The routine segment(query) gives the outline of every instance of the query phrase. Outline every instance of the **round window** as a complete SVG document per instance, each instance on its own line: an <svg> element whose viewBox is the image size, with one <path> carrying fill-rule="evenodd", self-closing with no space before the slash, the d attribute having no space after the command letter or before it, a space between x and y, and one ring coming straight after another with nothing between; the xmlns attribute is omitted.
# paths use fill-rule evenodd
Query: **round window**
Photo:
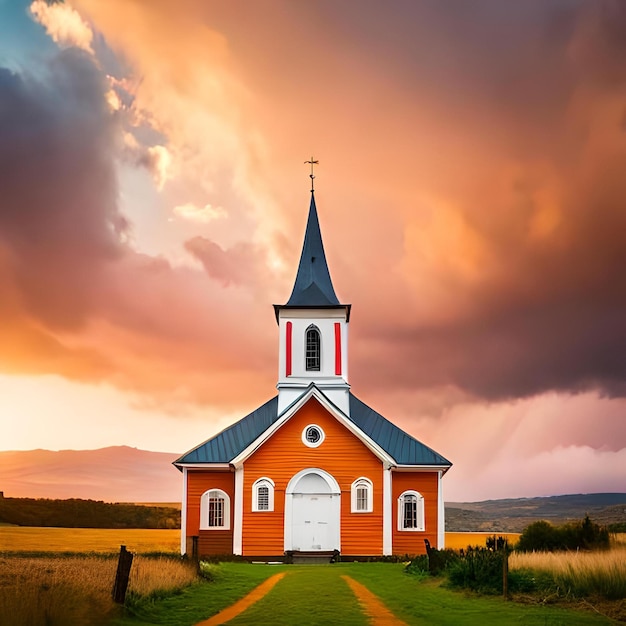
<svg viewBox="0 0 626 626"><path fill-rule="evenodd" d="M323 441L325 437L324 432L319 426L315 425L308 425L304 430L302 434L302 439L303 443L309 447L318 447Z"/></svg>

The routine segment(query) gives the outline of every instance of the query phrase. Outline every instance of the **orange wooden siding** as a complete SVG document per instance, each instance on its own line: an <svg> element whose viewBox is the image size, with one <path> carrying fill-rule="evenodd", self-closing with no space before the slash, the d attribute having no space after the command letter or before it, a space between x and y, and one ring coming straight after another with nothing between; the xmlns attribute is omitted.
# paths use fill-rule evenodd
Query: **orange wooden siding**
<svg viewBox="0 0 626 626"><path fill-rule="evenodd" d="M393 472L392 477L392 531L393 553L397 555L407 554L411 555L422 554L426 553L424 539L428 539L433 547L437 547L438 507L438 472ZM403 492L408 490L414 490L420 493L424 498L425 531L398 531L398 499Z"/></svg>
<svg viewBox="0 0 626 626"><path fill-rule="evenodd" d="M187 524L186 537L199 536L198 545L198 555L227 554L232 553L233 549L234 492L234 473L229 470L214 471L208 470L189 470L187 474ZM200 530L200 498L208 489L221 489L230 496L230 530Z"/></svg>
<svg viewBox="0 0 626 626"><path fill-rule="evenodd" d="M383 488L382 463L362 442L340 423L315 399L311 399L244 463L243 526L242 548L244 556L263 555L281 555L284 550L284 516L285 492L290 479L299 471L310 467L323 469L334 477L341 489L341 552L345 555L382 555L382 492ZM351 513L351 484L362 475L373 482L373 513ZM271 478L275 484L274 512L252 512L252 484L261 477ZM315 423L325 431L325 439L318 448L307 447L302 441L302 432L306 426Z"/></svg>

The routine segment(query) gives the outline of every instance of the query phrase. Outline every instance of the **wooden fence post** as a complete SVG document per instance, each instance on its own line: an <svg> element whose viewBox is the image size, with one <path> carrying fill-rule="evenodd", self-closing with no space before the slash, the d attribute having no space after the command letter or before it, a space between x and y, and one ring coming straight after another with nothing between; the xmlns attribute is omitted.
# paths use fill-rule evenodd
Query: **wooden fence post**
<svg viewBox="0 0 626 626"><path fill-rule="evenodd" d="M123 604L125 600L133 558L133 554L126 550L126 545L121 545L116 576L112 593L113 599L116 603Z"/></svg>
<svg viewBox="0 0 626 626"><path fill-rule="evenodd" d="M506 541L504 545L503 556L503 597L506 601L508 598L508 562L509 554L508 541Z"/></svg>

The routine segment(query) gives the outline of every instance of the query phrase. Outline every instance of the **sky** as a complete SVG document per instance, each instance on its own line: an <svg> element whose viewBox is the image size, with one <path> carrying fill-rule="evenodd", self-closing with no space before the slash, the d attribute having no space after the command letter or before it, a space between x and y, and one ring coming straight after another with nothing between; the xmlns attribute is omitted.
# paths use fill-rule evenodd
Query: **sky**
<svg viewBox="0 0 626 626"><path fill-rule="evenodd" d="M609 0L393 0L295 1L139 0L0 1L0 450L91 449L114 445L183 453L264 403L277 392L278 335L272 305L287 301L296 273L310 198L307 159L316 158L315 196L332 280L341 302L350 302L350 382L355 395L454 463L443 482L447 501L626 490L626 4Z"/></svg>

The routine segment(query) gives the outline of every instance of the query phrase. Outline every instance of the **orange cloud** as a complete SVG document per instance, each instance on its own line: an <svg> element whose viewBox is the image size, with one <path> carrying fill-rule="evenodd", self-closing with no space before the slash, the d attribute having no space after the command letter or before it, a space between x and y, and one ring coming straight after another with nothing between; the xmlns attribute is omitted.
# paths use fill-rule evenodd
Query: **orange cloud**
<svg viewBox="0 0 626 626"><path fill-rule="evenodd" d="M15 92L43 120L39 141L8 143L23 156L8 188L29 207L29 219L7 219L6 251L24 310L57 338L104 353L108 363L126 363L133 374L111 371L111 377L148 390L153 359L165 368L168 349L180 355L179 369L191 396L206 397L195 374L201 366L217 373L222 362L256 380L246 360L252 346L270 356L275 337L265 311L288 294L298 258L306 208L307 171L303 163L312 149L321 160L316 181L318 203L331 270L338 293L354 305L352 341L353 382L376 392L454 387L461 396L499 401L557 390L564 393L595 389L618 396L624 394L623 321L626 299L620 272L624 264L623 102L623 43L610 24L622 16L621 8L516 6L507 15L480 1L471 15L436 5L417 5L396 13L324 2L296 8L280 1L272 14L253 4L244 23L238 7L189 1L179 4L75 1L72 6L102 37L91 66L77 54L60 55L56 68L74 94L62 107L53 85ZM180 247L206 274L173 266L161 258L138 255L131 247L132 221L119 210L116 168L124 157L156 175L155 193L171 211L186 216ZM104 103L110 83L104 76L104 45L118 60L115 83L124 106L114 113ZM195 317L211 320L211 332L191 322L200 339L176 351L177 326ZM267 318L267 339L239 331ZM28 183L32 162L37 162L38 190ZM225 219L216 220L206 207L224 207ZM134 212L148 214L152 209L135 201ZM99 332L109 337L110 345L98 344ZM210 363L199 355L210 347ZM322 42L311 55L310 41Z"/></svg>

